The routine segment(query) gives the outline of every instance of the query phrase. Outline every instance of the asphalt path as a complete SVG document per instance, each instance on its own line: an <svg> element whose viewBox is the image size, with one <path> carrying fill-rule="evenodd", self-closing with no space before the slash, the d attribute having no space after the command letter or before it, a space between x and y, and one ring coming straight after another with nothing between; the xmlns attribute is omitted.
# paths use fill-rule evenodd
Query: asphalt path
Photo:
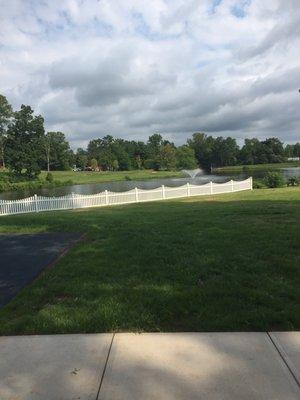
<svg viewBox="0 0 300 400"><path fill-rule="evenodd" d="M46 267L50 265L64 252L76 242L80 238L82 234L76 233L43 233L39 234L16 234L0 235L0 308L6 304L25 286L34 280Z"/></svg>

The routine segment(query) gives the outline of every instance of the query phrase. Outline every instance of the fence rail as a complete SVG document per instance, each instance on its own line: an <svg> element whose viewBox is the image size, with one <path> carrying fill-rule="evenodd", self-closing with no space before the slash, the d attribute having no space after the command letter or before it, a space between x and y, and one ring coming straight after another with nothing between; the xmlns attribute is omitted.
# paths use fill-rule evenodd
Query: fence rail
<svg viewBox="0 0 300 400"><path fill-rule="evenodd" d="M208 195L234 192L252 189L252 179L251 177L243 181L231 181L224 183L214 183L210 182L203 185L193 185L188 183L179 187L167 187L163 185L158 188L150 190L144 190L136 188L125 192L113 192L105 191L97 194L87 195L74 194L58 197L47 197L35 195L31 197L18 200L0 200L0 215L6 215L47 211L73 209L94 207L125 204L177 198L204 195Z"/></svg>

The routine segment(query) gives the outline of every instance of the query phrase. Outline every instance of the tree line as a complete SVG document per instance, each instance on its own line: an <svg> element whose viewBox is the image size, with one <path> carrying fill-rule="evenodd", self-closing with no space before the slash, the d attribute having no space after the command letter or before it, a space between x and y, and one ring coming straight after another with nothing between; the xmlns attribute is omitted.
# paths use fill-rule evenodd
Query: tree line
<svg viewBox="0 0 300 400"><path fill-rule="evenodd" d="M30 178L34 178L43 170L67 170L74 167L84 170L100 170L109 171L139 169L169 170L182 169L192 169L198 166L206 169L225 166L283 162L289 157L300 157L300 143L284 145L278 138L273 137L261 141L255 138L251 139L245 139L243 147L239 147L235 139L231 137L213 137L200 132L194 134L184 145L178 146L162 137L158 132L149 137L147 142L119 139L109 135L90 141L86 149L78 148L75 152L71 148L63 132L45 132L44 125L44 118L40 115L35 115L33 110L30 106L22 105L20 110L14 111L4 95L0 95L0 162L2 166L8 168L14 175L24 175Z"/></svg>

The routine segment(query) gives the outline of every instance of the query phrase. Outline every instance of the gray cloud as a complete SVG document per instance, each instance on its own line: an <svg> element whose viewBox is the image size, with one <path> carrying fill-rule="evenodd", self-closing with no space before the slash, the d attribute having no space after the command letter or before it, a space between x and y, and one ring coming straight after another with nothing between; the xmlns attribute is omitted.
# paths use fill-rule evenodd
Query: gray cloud
<svg viewBox="0 0 300 400"><path fill-rule="evenodd" d="M115 1L73 0L62 5L58 0L46 2L36 8L19 0L5 1L2 10L0 33L0 65L3 76L3 91L16 108L22 103L31 104L35 110L45 116L47 128L64 130L74 147L86 145L88 140L109 133L123 138L146 139L152 132L160 132L177 143L183 143L190 134L196 131L205 131L213 135L231 135L237 138L277 136L286 141L300 140L300 97L297 91L300 81L300 62L299 51L300 41L298 0L251 0L244 18L232 15L232 0L223 0L212 13L212 2L208 0L202 2L177 0L171 1L153 0L149 9L142 1Z"/></svg>

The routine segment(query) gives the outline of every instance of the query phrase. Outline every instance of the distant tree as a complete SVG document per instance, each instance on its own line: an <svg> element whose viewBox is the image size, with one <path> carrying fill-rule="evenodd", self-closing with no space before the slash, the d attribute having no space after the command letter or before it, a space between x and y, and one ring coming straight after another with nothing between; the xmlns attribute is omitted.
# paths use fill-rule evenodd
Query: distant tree
<svg viewBox="0 0 300 400"><path fill-rule="evenodd" d="M7 101L6 97L0 94L0 160L2 164L2 165L5 169L5 149L7 138L8 129L13 113L11 105Z"/></svg>
<svg viewBox="0 0 300 400"><path fill-rule="evenodd" d="M284 155L287 157L300 157L300 143L296 143L294 144L287 144L284 149Z"/></svg>
<svg viewBox="0 0 300 400"><path fill-rule="evenodd" d="M263 154L263 148L261 143L258 139L254 138L255 139L245 139L244 144L239 154L239 159L242 164L249 165L256 164L260 162L262 154Z"/></svg>
<svg viewBox="0 0 300 400"><path fill-rule="evenodd" d="M197 161L196 163L195 153L194 149L186 145L185 145L178 147L176 150L176 165L178 169L193 169L197 167Z"/></svg>
<svg viewBox="0 0 300 400"><path fill-rule="evenodd" d="M98 163L96 159L94 158L90 160L90 166L93 171L96 171L98 168Z"/></svg>
<svg viewBox="0 0 300 400"><path fill-rule="evenodd" d="M294 145L288 144L287 144L284 149L284 153L285 157L293 157L294 147Z"/></svg>
<svg viewBox="0 0 300 400"><path fill-rule="evenodd" d="M293 151L293 157L300 157L300 143L296 143L294 146Z"/></svg>
<svg viewBox="0 0 300 400"><path fill-rule="evenodd" d="M238 153L239 149L236 143L236 140L230 137L225 138L221 137L217 137L213 142L212 151L212 164L216 166L224 166L235 165L237 161Z"/></svg>
<svg viewBox="0 0 300 400"><path fill-rule="evenodd" d="M159 166L160 169L165 170L174 170L176 167L176 152L175 147L170 144L166 144L162 146L161 146L159 150L158 160Z"/></svg>
<svg viewBox="0 0 300 400"><path fill-rule="evenodd" d="M155 159L157 156L159 152L160 147L163 145L162 140L162 136L159 134L154 134L150 136L147 143L148 157L150 159Z"/></svg>
<svg viewBox="0 0 300 400"><path fill-rule="evenodd" d="M81 148L78 148L76 153L75 156L75 162L76 166L82 169L83 170L85 169L88 163L88 158L87 151Z"/></svg>
<svg viewBox="0 0 300 400"><path fill-rule="evenodd" d="M119 168L119 163L117 159L115 159L114 161L113 159L112 167L114 171L117 171Z"/></svg>
<svg viewBox="0 0 300 400"><path fill-rule="evenodd" d="M265 156L267 160L268 163L278 163L284 161L284 152L283 143L277 138L272 137L274 138L269 138L262 142L262 144L264 148Z"/></svg>
<svg viewBox="0 0 300 400"><path fill-rule="evenodd" d="M214 138L203 133L193 133L192 138L188 140L188 146L192 148L194 150L197 162L197 164L207 169L211 167L212 163L213 148L214 142Z"/></svg>
<svg viewBox="0 0 300 400"><path fill-rule="evenodd" d="M44 144L47 168L47 171L54 170L66 170L70 168L71 158L71 150L68 142L65 137L65 135L61 132L48 132L45 136Z"/></svg>
<svg viewBox="0 0 300 400"><path fill-rule="evenodd" d="M13 116L13 120L8 130L6 145L7 163L10 169L14 174L19 175L23 174L29 178L34 178L40 173L41 169L40 167L44 152L43 146L44 142L44 119L40 116L33 116L34 111L28 106L22 105L20 111L14 112Z"/></svg>

